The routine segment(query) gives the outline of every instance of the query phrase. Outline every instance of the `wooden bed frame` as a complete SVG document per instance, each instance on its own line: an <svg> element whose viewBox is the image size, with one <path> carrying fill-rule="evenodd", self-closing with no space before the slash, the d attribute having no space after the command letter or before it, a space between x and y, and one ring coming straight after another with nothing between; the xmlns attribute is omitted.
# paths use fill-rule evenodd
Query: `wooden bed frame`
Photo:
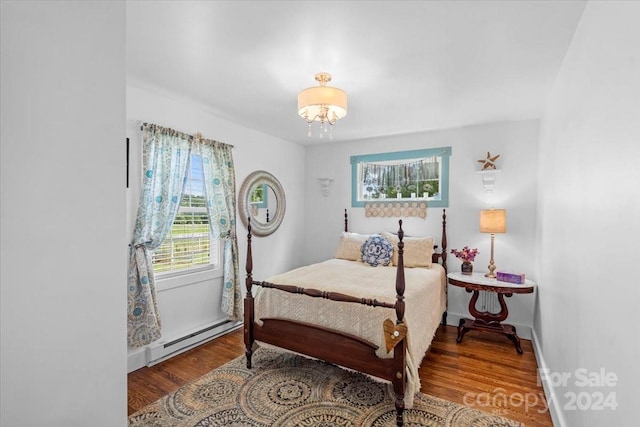
<svg viewBox="0 0 640 427"><path fill-rule="evenodd" d="M395 285L396 289L396 302L392 304L378 301L374 299L358 298L343 294L287 285L279 285L262 281L254 281L252 275L253 263L251 243L251 223L248 223L246 270L246 296L244 302L244 337L247 368L251 368L254 341L260 341L374 376L392 382L395 394L396 420L397 426L403 426L403 413L405 405L407 341L404 337L395 344L393 358L380 358L375 353L378 346L360 337L308 323L278 318L261 318L262 325L256 323L252 289L253 285L337 301L357 303L375 307L395 308L396 317L395 326L404 325L405 300L404 261L404 232L402 228L402 220L399 220L398 260ZM446 210L442 212L442 236L440 253L434 253L431 260L435 263L440 263L446 269L447 248L446 229ZM345 208L345 231L348 231L348 216ZM442 322L446 324L446 306Z"/></svg>

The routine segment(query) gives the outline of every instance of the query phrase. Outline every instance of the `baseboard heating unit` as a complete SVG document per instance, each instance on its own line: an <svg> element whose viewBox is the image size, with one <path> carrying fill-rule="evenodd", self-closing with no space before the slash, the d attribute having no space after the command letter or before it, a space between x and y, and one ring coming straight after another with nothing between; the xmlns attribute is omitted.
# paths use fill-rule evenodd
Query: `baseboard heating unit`
<svg viewBox="0 0 640 427"><path fill-rule="evenodd" d="M151 344L146 350L146 354L147 366L152 366L169 358L210 340L239 327L242 326L242 322L225 320L202 328L196 331L174 339L166 340L160 340Z"/></svg>

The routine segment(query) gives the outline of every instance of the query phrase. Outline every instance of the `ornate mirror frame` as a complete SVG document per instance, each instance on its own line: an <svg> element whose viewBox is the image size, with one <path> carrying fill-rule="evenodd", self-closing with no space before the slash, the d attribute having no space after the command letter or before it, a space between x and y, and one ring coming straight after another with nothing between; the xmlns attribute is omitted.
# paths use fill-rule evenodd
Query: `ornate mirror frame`
<svg viewBox="0 0 640 427"><path fill-rule="evenodd" d="M238 194L238 209L241 220L246 229L248 225L248 217L252 218L251 222L252 234L256 236L268 236L277 230L283 221L286 209L286 200L284 190L277 178L268 172L261 170L253 172L245 178ZM254 219L251 209L251 198L252 190L258 185L265 185L271 188L275 195L276 203L276 207L275 211L266 223L261 222Z"/></svg>

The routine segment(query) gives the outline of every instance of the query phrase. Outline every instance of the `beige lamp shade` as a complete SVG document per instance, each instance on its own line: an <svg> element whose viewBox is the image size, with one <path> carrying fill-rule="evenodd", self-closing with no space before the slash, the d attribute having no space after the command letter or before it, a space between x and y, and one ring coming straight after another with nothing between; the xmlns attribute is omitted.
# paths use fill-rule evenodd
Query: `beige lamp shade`
<svg viewBox="0 0 640 427"><path fill-rule="evenodd" d="M480 232L485 233L506 233L506 210L502 209L490 209L480 211Z"/></svg>
<svg viewBox="0 0 640 427"><path fill-rule="evenodd" d="M298 94L298 114L308 122L316 121L333 123L347 115L347 94L343 90L325 85L331 80L331 76L327 73L320 73L316 75L316 79L321 85L305 89Z"/></svg>
<svg viewBox="0 0 640 427"><path fill-rule="evenodd" d="M322 106L330 106L339 118L346 116L347 110L347 96L345 92L338 88L325 86L318 86L305 89L298 95L298 106L299 112L306 108L310 108Z"/></svg>

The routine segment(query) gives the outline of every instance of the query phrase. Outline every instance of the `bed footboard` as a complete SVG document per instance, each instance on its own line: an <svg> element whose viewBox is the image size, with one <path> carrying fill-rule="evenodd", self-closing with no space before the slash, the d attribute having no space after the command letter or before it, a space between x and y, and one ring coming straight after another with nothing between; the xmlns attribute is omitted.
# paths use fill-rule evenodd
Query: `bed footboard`
<svg viewBox="0 0 640 427"><path fill-rule="evenodd" d="M267 343L328 362L391 381L392 379L389 373L393 364L393 359L380 359L375 353L378 347L372 343L359 337L353 335L307 323L277 318L260 318L262 324L254 323L253 330L255 340Z"/></svg>

